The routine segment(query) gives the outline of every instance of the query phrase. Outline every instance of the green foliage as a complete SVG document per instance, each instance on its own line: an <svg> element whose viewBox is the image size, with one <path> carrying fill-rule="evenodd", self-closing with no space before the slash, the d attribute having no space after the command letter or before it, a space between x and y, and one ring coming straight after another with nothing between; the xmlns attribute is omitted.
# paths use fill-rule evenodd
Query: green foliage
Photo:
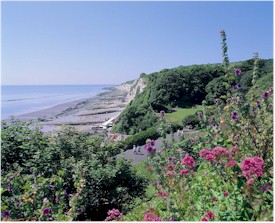
<svg viewBox="0 0 275 223"><path fill-rule="evenodd" d="M151 90L150 99L150 103L154 109L158 111L162 110L166 106L174 106L187 107L191 106L195 104L200 104L205 97L206 93L205 90L205 86L214 78L224 74L222 66L218 65L193 65L184 67L182 66L169 70L168 69L157 73L154 73L149 76L151 85L150 86Z"/></svg>
<svg viewBox="0 0 275 223"><path fill-rule="evenodd" d="M113 131L115 132L119 132L129 134L134 134L146 129L154 126L157 124L158 118L152 110L148 102L150 92L148 88L146 88L145 91L137 95L133 101L128 105L124 111L120 114L118 123L115 124Z"/></svg>
<svg viewBox="0 0 275 223"><path fill-rule="evenodd" d="M126 149L130 149L134 146L132 145L144 145L146 140L146 139L150 138L151 139L156 139L160 136L157 130L157 129L158 128L152 127L146 130L135 134L126 138L124 142L125 147L124 148Z"/></svg>
<svg viewBox="0 0 275 223"><path fill-rule="evenodd" d="M200 122L205 128L204 133L194 137L184 139L178 142L166 140L166 134L168 127L164 116L161 123L163 142L163 150L155 155L150 157L147 164L156 177L153 181L162 182L155 184L156 196L148 202L141 203L123 218L128 221L139 221L146 220L147 213L152 213L155 219L165 221L259 221L264 220L273 221L273 193L272 189L273 175L273 93L272 87L273 83L272 69L255 82L251 88L249 84L244 88L230 88L230 84L237 84L250 78L252 73L250 67L234 78L233 72L230 68L227 52L226 38L225 33L221 32L223 40L223 53L226 70L226 76L215 79L207 86L209 105L212 99L216 99L214 105L208 106L203 102L204 107ZM244 67L249 65L250 61L242 64ZM190 116L190 122L198 116ZM261 71L270 69L270 64ZM210 89L216 87L214 91Z"/></svg>
<svg viewBox="0 0 275 223"><path fill-rule="evenodd" d="M145 76L147 81L147 86L143 92L135 97L135 98L120 115L118 123L115 124L114 130L121 133L132 134L136 133L149 127L156 126L158 123L158 119L155 113L163 110L167 111L169 107L179 106L180 107L191 107L202 102L206 96L205 86L214 78L224 75L224 68L220 65L193 65L184 67L182 66L172 69L163 69L162 71L150 74Z"/></svg>
<svg viewBox="0 0 275 223"><path fill-rule="evenodd" d="M192 114L194 115L188 115L183 118L182 121L183 126L187 126L190 125L194 128L199 128L200 122L200 121L197 114Z"/></svg>
<svg viewBox="0 0 275 223"><path fill-rule="evenodd" d="M219 98L221 98L226 95L229 89L232 85L236 85L236 81L234 80L229 80L229 78L227 78L227 79L223 76L216 78L209 82L206 87L206 91L207 95L206 95L205 99L208 105L209 105L213 104L213 100ZM231 66L239 68L241 71L241 76L239 82L241 84L243 92L247 92L252 86L253 71L255 58L241 62L235 63ZM259 77L262 77L273 71L273 59L265 60L259 59L257 63L258 70L257 71ZM231 77L232 79L232 74Z"/></svg>
<svg viewBox="0 0 275 223"><path fill-rule="evenodd" d="M172 124L176 124L180 125L179 128L182 124L182 120L185 116L195 114L198 110L202 110L203 107L200 105L198 105L191 108L180 108L178 109L174 112L170 113L166 113L165 116L167 120L168 121L172 123Z"/></svg>
<svg viewBox="0 0 275 223"><path fill-rule="evenodd" d="M273 151L272 118L272 90L268 89L272 84L271 75L259 79L254 88L247 93L235 90L230 91L226 100L226 106L221 99L216 105L206 108L212 110L204 120L208 124L204 135L194 137L193 140L187 138L179 142L168 142L164 139L165 146L162 152L150 158L147 163L157 177L153 180L162 183L155 185L156 194L154 198L140 204L125 216L124 220L131 221L142 221L147 211L153 212L164 221L174 220L179 221L200 221L205 217L210 220L206 212L211 212L215 221L258 221L263 219L272 221L273 199L272 185L273 175ZM244 159L255 156L261 157L264 161L263 173L260 177L254 176L252 186L244 176L241 165ZM213 161L208 161L199 151L206 148L210 152L214 148L227 151L228 155L215 156ZM194 157L194 168L183 161L187 155ZM238 111L237 119L232 120L232 111ZM268 97L262 98L262 91L269 91ZM217 125L213 125L212 118L216 118ZM229 161L235 161L234 165L229 165ZM257 107L256 99L261 104ZM263 84L265 88L258 89ZM181 173L182 169L188 172Z"/></svg>
<svg viewBox="0 0 275 223"><path fill-rule="evenodd" d="M207 94L205 99L208 105L209 104L213 104L214 99L219 98L224 95L226 95L228 88L226 80L225 82L225 77L222 76L214 79L207 84L206 89Z"/></svg>
<svg viewBox="0 0 275 223"><path fill-rule="evenodd" d="M19 167L24 167L26 168L33 163L32 157L38 147L42 152L46 148L47 144L45 136L43 135L39 126L34 127L36 128L30 129L31 122L22 123L12 118L11 120L11 124L7 124L4 120L2 123L1 140L1 166L2 174L6 173L6 172L11 170L15 170Z"/></svg>
<svg viewBox="0 0 275 223"><path fill-rule="evenodd" d="M108 144L101 146L102 138L90 138L88 133L82 132L78 132L72 128L66 128L54 135L50 135L41 132L39 128L30 123L22 123L13 119L8 125L3 122L1 131L2 137L2 163L4 170L1 177L2 187L1 202L2 200L1 211L10 211L10 217L5 217L6 220L39 220L43 221L50 220L66 221L71 220L104 220L109 209L116 207L124 211L128 211L128 203L136 197L142 197L147 186L147 180L143 176L137 175L129 162L123 159L116 160L115 156L120 149L115 145ZM51 211L47 216L42 213L45 207Z"/></svg>

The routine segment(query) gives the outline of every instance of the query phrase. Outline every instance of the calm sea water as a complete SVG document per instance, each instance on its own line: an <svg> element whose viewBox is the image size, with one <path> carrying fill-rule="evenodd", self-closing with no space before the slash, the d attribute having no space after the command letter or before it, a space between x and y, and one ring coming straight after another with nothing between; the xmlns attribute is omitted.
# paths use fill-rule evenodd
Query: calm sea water
<svg viewBox="0 0 275 223"><path fill-rule="evenodd" d="M76 100L88 98L92 97L101 92L106 91L106 88L112 87L115 85L36 85L20 86L12 85L14 86L1 85L1 119L5 119L13 115L15 116L51 107L59 104Z"/></svg>

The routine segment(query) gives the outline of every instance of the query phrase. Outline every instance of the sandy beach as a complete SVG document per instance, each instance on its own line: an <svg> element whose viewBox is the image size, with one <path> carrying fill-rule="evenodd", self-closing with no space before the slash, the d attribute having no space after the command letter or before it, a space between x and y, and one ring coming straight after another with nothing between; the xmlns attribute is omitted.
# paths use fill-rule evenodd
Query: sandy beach
<svg viewBox="0 0 275 223"><path fill-rule="evenodd" d="M109 89L105 92L99 94L93 97L75 101L64 103L45 109L21 115L15 117L20 120L25 121L35 120L43 126L42 130L46 132L50 132L60 130L64 125L74 126L77 130L82 131L90 131L93 127L98 126L109 119L118 117L120 113L124 110L127 105L134 97L137 92L134 91L138 87L144 89L145 85L142 80L140 81L138 80L131 84L123 84Z"/></svg>

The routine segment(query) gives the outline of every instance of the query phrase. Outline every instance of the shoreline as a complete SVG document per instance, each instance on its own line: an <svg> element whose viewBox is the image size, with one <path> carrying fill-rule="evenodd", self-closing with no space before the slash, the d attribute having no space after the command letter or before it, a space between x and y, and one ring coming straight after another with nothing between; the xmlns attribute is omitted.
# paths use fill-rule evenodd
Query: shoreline
<svg viewBox="0 0 275 223"><path fill-rule="evenodd" d="M77 130L82 131L91 131L93 126L98 126L109 119L118 117L130 101L128 95L129 91L129 87L125 87L123 84L118 86L104 88L106 91L98 93L94 96L89 98L85 98L68 102L63 103L44 109L20 115L14 116L15 119L19 119L21 121L33 121L42 124L42 131L47 132L54 132L60 130L64 126L74 126ZM10 118L5 119L5 121L9 122Z"/></svg>

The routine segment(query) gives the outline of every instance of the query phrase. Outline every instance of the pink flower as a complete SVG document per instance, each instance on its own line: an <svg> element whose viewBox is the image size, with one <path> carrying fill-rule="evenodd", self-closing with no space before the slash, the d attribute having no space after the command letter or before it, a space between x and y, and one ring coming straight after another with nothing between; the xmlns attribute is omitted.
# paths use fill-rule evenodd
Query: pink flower
<svg viewBox="0 0 275 223"><path fill-rule="evenodd" d="M144 221L161 221L163 220L153 213L147 212L146 212L145 216L144 217Z"/></svg>
<svg viewBox="0 0 275 223"><path fill-rule="evenodd" d="M244 158L240 167L241 167L242 171L242 175L247 179L253 178L253 177L257 176L259 177L263 175L263 170L264 162L262 158L258 157L255 157L251 158Z"/></svg>
<svg viewBox="0 0 275 223"><path fill-rule="evenodd" d="M174 170L174 166L170 164L169 166L168 164L168 169L173 170Z"/></svg>
<svg viewBox="0 0 275 223"><path fill-rule="evenodd" d="M200 157L204 157L209 154L209 151L205 149L202 149L199 154L200 154Z"/></svg>
<svg viewBox="0 0 275 223"><path fill-rule="evenodd" d="M122 215L124 214L120 213L121 212L117 209L111 209L113 210L109 210L107 213L108 217L104 220L107 221L112 221L120 218L124 216Z"/></svg>
<svg viewBox="0 0 275 223"><path fill-rule="evenodd" d="M151 146L154 146L155 145L155 141L153 140L151 140Z"/></svg>
<svg viewBox="0 0 275 223"><path fill-rule="evenodd" d="M238 151L239 150L238 146L235 146L231 148L230 151L232 153L234 153Z"/></svg>
<svg viewBox="0 0 275 223"><path fill-rule="evenodd" d="M247 185L251 186L251 185L256 181L252 178L247 181Z"/></svg>
<svg viewBox="0 0 275 223"><path fill-rule="evenodd" d="M227 164L227 166L232 167L236 165L237 164L236 161L232 160L230 160Z"/></svg>
<svg viewBox="0 0 275 223"><path fill-rule="evenodd" d="M168 171L166 174L167 178L168 177L176 176L178 174L174 171Z"/></svg>
<svg viewBox="0 0 275 223"><path fill-rule="evenodd" d="M211 154L210 154L206 156L206 160L210 162L211 162L215 160L215 156L214 156Z"/></svg>
<svg viewBox="0 0 275 223"><path fill-rule="evenodd" d="M224 197L226 197L230 194L228 192L224 192Z"/></svg>
<svg viewBox="0 0 275 223"><path fill-rule="evenodd" d="M212 198L211 199L212 202L217 202L218 200L218 199L214 197Z"/></svg>
<svg viewBox="0 0 275 223"><path fill-rule="evenodd" d="M162 197L163 199L167 199L168 193L169 192L162 191L158 191L157 194L158 195Z"/></svg>
<svg viewBox="0 0 275 223"><path fill-rule="evenodd" d="M214 219L215 217L214 213L211 211L207 211L209 212L206 212L205 216L210 219Z"/></svg>
<svg viewBox="0 0 275 223"><path fill-rule="evenodd" d="M188 155L186 155L182 161L182 164L185 165L189 166L190 169L194 169L195 168L194 163L195 163L194 158Z"/></svg>
<svg viewBox="0 0 275 223"><path fill-rule="evenodd" d="M184 170L180 170L180 175L188 175L189 171L186 169L182 169Z"/></svg>
<svg viewBox="0 0 275 223"><path fill-rule="evenodd" d="M222 147L216 146L218 147L213 148L211 151L213 155L217 157L218 156L227 156L225 157L229 156L229 153L227 149Z"/></svg>
<svg viewBox="0 0 275 223"><path fill-rule="evenodd" d="M207 218L202 218L201 221L208 221Z"/></svg>
<svg viewBox="0 0 275 223"><path fill-rule="evenodd" d="M151 153L153 151L153 147L149 146L147 148L147 152Z"/></svg>

